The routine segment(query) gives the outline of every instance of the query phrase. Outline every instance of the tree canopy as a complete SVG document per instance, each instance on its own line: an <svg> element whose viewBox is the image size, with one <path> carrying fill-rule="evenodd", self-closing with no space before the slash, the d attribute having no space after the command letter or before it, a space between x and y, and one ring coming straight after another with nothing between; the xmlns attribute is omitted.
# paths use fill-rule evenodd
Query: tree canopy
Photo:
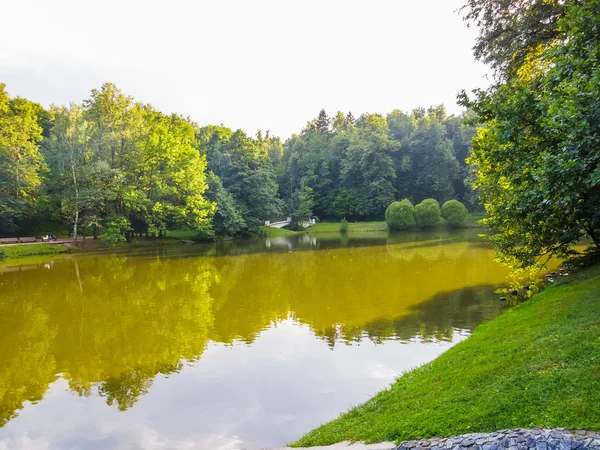
<svg viewBox="0 0 600 450"><path fill-rule="evenodd" d="M555 255L565 257L572 253L572 245L587 235L597 252L600 244L600 145L600 33L600 0L573 1L495 2L472 0L469 4L471 17L483 17L482 29L477 45L501 73L501 80L486 91L477 90L471 99L463 92L460 102L473 110L484 126L478 130L470 162L475 168L477 186L481 192L481 199L489 216L485 223L499 232L491 237L491 241L506 262L524 267L543 262L543 258ZM506 33L494 34L495 29L513 32L522 37L513 46L505 39ZM511 17L514 7L518 13Z"/></svg>
<svg viewBox="0 0 600 450"><path fill-rule="evenodd" d="M350 112L338 111L330 117L324 109L299 132L285 141L259 130L254 136L219 125L200 126L177 114L165 114L128 96L109 82L91 91L88 99L65 106L52 106L46 111L39 105L20 98L10 98L2 85L0 95L0 232L10 234L46 232L55 226L75 237L91 235L113 242L128 241L140 236L160 237L172 229L191 229L206 237L252 234L267 220L290 216L297 225L314 216L334 220L382 219L387 208L396 198L407 198L416 203L430 197L442 202L454 198L477 204L467 184L470 173L464 161L469 154L474 127L463 123L464 116L448 116L443 105L415 109L409 113L396 110L386 115L362 114L357 118Z"/></svg>

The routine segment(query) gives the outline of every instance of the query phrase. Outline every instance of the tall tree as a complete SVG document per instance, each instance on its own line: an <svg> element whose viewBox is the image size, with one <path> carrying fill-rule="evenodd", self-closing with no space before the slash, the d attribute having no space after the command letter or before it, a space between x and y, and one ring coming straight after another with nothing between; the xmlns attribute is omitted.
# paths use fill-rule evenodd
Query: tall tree
<svg viewBox="0 0 600 450"><path fill-rule="evenodd" d="M474 100L462 94L461 103L473 109L485 127L478 130L471 160L475 167L477 178L476 184L481 190L481 197L489 217L487 224L498 231L490 239L505 261L520 266L532 265L552 255L569 256L573 244L586 234L593 244L591 248L600 251L600 128L600 71L598 63L600 59L600 0L547 2L547 7L532 1L531 6L545 10L550 7L554 12L543 24L522 20L519 24L522 35L550 36L549 44L540 46L535 58L516 58L512 66L506 68L500 56L497 61L504 80L485 91L477 91ZM499 37L495 40L483 30L477 45L505 49L509 54L515 51ZM491 28L503 28L505 19L490 15Z"/></svg>
<svg viewBox="0 0 600 450"><path fill-rule="evenodd" d="M559 39L563 30L558 25L559 19L564 16L568 1L560 0L505 1L501 0L467 0L462 10L466 10L465 20L479 28L479 36L473 50L476 58L491 65L495 69L498 76L505 78L514 75L522 65L532 58L536 58L546 49Z"/></svg>
<svg viewBox="0 0 600 450"><path fill-rule="evenodd" d="M319 113L318 117L316 118L315 123L317 130L323 133L326 133L330 131L331 121L323 108Z"/></svg>
<svg viewBox="0 0 600 450"><path fill-rule="evenodd" d="M39 123L41 107L33 103L19 97L11 99L5 89L5 85L0 83L0 232L9 233L19 233L19 222L29 213L36 200L41 182L41 172L44 168L44 161L37 144L42 138L42 128Z"/></svg>
<svg viewBox="0 0 600 450"><path fill-rule="evenodd" d="M276 174L269 155L269 147L273 145L273 141L259 140L248 137L243 131L239 130L234 132L223 127L206 127L199 130L201 154L206 154L208 161L208 167L222 182L223 187L232 195L248 228L255 229L266 221L282 214L283 203L279 197Z"/></svg>

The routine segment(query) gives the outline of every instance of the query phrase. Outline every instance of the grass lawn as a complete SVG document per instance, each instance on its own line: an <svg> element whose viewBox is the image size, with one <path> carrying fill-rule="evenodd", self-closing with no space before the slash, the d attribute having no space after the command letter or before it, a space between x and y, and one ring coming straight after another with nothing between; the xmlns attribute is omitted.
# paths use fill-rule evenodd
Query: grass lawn
<svg viewBox="0 0 600 450"><path fill-rule="evenodd" d="M349 222L348 232L386 232L389 230L385 221L377 221L375 222ZM312 234L317 233L330 233L334 232L339 233L340 223L338 222L320 222L307 230Z"/></svg>
<svg viewBox="0 0 600 450"><path fill-rule="evenodd" d="M308 433L293 445L299 446L326 445L345 440L374 442L448 436L471 432L489 432L500 429L545 426L579 429L600 430L600 264L563 278L551 287L493 320L478 327L468 339L452 348L432 362L404 374L389 388L334 420Z"/></svg>
<svg viewBox="0 0 600 450"><path fill-rule="evenodd" d="M183 239L188 240L201 241L207 238L196 230L169 230L166 234L166 238ZM144 240L143 237L140 241Z"/></svg>
<svg viewBox="0 0 600 450"><path fill-rule="evenodd" d="M56 244L32 244L26 245L20 245L0 246L0 258L19 258L23 257L58 254L68 252L71 250L64 246Z"/></svg>
<svg viewBox="0 0 600 450"><path fill-rule="evenodd" d="M288 236L295 235L299 233L302 233L304 231L293 231L282 228L276 228L264 226L260 227L261 231L265 233L266 236L271 237Z"/></svg>

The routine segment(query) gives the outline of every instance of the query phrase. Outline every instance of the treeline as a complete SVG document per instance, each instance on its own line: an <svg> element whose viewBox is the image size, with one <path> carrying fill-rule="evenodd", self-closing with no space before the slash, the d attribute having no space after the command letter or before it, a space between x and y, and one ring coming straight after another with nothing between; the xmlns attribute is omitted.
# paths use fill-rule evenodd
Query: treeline
<svg viewBox="0 0 600 450"><path fill-rule="evenodd" d="M284 143L279 138L258 132L255 137L221 126L200 126L177 114L166 115L123 94L115 85L107 83L82 102L48 109L25 99L9 97L0 83L0 233L21 235L60 230L74 235L99 236L110 242L130 240L137 236L164 236L168 229L192 229L205 236L233 236L255 232L266 220L290 215L296 222L315 215L322 219L382 219L387 206L397 198L408 198L415 202L431 197L440 202L456 198L473 207L477 201L468 183L469 171L465 164L475 128L464 125L462 116L447 116L443 106L416 109L409 114L396 110L386 116L366 113L355 119L351 113L338 112L331 120L324 111Z"/></svg>
<svg viewBox="0 0 600 450"><path fill-rule="evenodd" d="M387 207L397 198L407 198L416 204L426 198L433 198L442 203L453 198L463 201L472 208L477 206L477 199L469 185L470 175L464 159L468 157L475 128L463 124L463 116L447 116L444 105L427 108L417 108L409 114L396 110L386 116L365 113L356 120L351 113L338 112L331 120L324 110L297 135L293 135L285 144L281 161L273 161L278 169L281 196L292 211L299 209L303 211L302 204L308 201L314 214L321 218L381 219Z"/></svg>

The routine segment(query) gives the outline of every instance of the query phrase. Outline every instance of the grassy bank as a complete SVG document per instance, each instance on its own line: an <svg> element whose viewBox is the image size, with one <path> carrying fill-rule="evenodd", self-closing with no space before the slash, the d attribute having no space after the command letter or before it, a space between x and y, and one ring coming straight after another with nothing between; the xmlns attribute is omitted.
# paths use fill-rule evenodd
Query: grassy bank
<svg viewBox="0 0 600 450"><path fill-rule="evenodd" d="M357 232L387 232L388 228L385 221L371 221L367 222L349 222L348 233ZM340 222L320 222L315 225L301 232L310 232L310 234L327 233L339 233L340 226ZM481 227L478 221L484 217L484 213L469 213L466 218L464 223L463 228L472 228ZM299 233L293 231L267 227L261 227L268 236L280 236L293 235ZM447 223L443 220L433 228L448 228Z"/></svg>
<svg viewBox="0 0 600 450"><path fill-rule="evenodd" d="M295 446L325 445L344 440L385 441L448 436L471 432L538 426L564 427L568 429L600 430L600 264L568 277L561 277L560 281L531 300L507 311L499 317L478 327L470 338L449 350L432 362L403 375L387 390L381 392L365 403L302 437Z"/></svg>
<svg viewBox="0 0 600 450"><path fill-rule="evenodd" d="M348 232L387 232L388 228L385 221L378 221L374 222L349 222ZM340 223L319 222L308 230L311 234L318 233L328 233L335 232L339 233Z"/></svg>
<svg viewBox="0 0 600 450"><path fill-rule="evenodd" d="M302 231L298 232L289 230L282 228L275 228L263 226L259 228L266 236L270 237L289 236L296 235L296 234L304 232L305 231Z"/></svg>
<svg viewBox="0 0 600 450"><path fill-rule="evenodd" d="M57 244L32 244L28 245L20 245L0 246L0 259L5 258L7 259L20 258L32 256L51 255L69 252L70 248Z"/></svg>

